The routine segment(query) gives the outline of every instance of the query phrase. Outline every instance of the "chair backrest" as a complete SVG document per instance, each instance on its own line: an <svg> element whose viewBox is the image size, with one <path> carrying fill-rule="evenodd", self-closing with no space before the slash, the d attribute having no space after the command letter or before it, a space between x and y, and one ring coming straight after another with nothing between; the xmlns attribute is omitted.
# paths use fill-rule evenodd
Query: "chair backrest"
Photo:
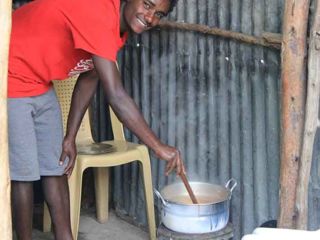
<svg viewBox="0 0 320 240"><path fill-rule="evenodd" d="M73 90L77 80L77 76L61 81L53 81L54 87L61 107L64 133L66 131L67 121L70 108L71 101ZM93 142L91 132L89 113L87 109L77 134L76 143ZM122 124L114 113L111 107L109 107L111 121L113 134L114 136L114 140L125 140L123 128Z"/></svg>

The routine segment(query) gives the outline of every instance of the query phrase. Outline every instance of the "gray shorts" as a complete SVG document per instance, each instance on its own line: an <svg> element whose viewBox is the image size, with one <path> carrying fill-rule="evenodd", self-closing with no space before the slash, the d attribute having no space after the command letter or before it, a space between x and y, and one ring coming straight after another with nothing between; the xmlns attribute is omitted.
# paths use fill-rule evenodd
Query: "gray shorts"
<svg viewBox="0 0 320 240"><path fill-rule="evenodd" d="M20 181L32 181L39 180L41 176L62 176L66 163L62 166L59 166L59 160L62 148L63 132L61 113L60 107L55 93L53 89L44 94L35 97L15 98L8 98L8 122L9 144L9 151L10 173L11 180Z"/></svg>

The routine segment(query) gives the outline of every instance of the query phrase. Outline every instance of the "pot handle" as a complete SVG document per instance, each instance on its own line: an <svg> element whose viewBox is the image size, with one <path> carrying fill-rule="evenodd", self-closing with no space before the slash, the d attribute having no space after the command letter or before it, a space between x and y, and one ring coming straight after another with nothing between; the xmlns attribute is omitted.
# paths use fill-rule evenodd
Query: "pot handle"
<svg viewBox="0 0 320 240"><path fill-rule="evenodd" d="M237 185L237 181L233 178L230 179L230 181L229 179L225 185L226 188L230 190L230 199L232 194L232 193L234 189Z"/></svg>
<svg viewBox="0 0 320 240"><path fill-rule="evenodd" d="M167 206L168 205L167 201L163 198L159 191L154 188L154 192L157 197L162 201L163 205Z"/></svg>

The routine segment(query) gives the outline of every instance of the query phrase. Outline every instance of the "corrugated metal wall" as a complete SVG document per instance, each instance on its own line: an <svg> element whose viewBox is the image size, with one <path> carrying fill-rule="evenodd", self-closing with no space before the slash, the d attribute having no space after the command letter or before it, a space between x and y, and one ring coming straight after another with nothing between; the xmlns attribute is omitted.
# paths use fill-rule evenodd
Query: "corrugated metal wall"
<svg viewBox="0 0 320 240"><path fill-rule="evenodd" d="M244 233L248 233L261 224L269 220L277 218L278 197L280 136L280 51L246 44L230 40L198 33L155 29L148 33L130 38L119 57L119 62L125 86L142 110L145 117L155 132L163 141L180 149L185 162L190 180L199 180L213 183L224 184L231 176L240 183L234 192L231 207L231 220L234 226L235 239L239 239ZM260 35L264 31L280 33L284 0L180 0L177 8L170 16L170 20L182 22L197 23L252 35ZM145 226L146 222L142 184L139 174L139 168L135 163L114 169L112 198L118 214L128 215L138 224ZM320 227L319 155L317 151L315 157L310 194L310 228ZM164 177L165 162L157 160L152 154L153 185L158 189L176 180L175 176ZM103 130L99 133L102 140L106 135L105 126L99 126ZM135 137L126 132L129 140L138 141ZM156 201L156 209L159 214L160 202ZM104 114L97 117L104 122ZM318 140L316 149L320 149L320 140Z"/></svg>
<svg viewBox="0 0 320 240"><path fill-rule="evenodd" d="M320 228L320 135L318 130L317 135L317 137L315 141L313 155L313 159L311 171L311 175L309 187L309 228L313 230L318 229Z"/></svg>

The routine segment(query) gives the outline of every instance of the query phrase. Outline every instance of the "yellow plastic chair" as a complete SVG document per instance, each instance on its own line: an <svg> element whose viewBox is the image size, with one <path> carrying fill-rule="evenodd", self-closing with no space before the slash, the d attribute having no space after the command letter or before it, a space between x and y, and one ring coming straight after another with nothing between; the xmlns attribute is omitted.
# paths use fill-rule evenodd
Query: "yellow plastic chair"
<svg viewBox="0 0 320 240"><path fill-rule="evenodd" d="M144 186L147 215L149 226L149 233L150 239L155 240L156 236L153 193L150 160L147 146L133 143L125 141L124 133L122 125L110 107L110 115L114 140L103 142L104 143L112 145L115 150L109 153L95 155L81 154L78 153L75 166L72 174L69 180L71 224L73 236L75 240L77 239L79 226L82 182L82 178L84 170L90 167L94 167L94 178L96 202L97 219L101 223L107 222L108 216L108 202L109 180L109 167L117 166L131 162L138 161L142 170ZM76 78L71 78L64 81L55 81L54 85L61 107L63 118L64 131L66 126L67 118L69 111L72 93L76 82ZM84 117L77 136L76 143L81 145L85 144L89 145L94 143L91 133L88 110ZM45 204L43 223L43 227L44 231L50 231L51 223L47 206Z"/></svg>

